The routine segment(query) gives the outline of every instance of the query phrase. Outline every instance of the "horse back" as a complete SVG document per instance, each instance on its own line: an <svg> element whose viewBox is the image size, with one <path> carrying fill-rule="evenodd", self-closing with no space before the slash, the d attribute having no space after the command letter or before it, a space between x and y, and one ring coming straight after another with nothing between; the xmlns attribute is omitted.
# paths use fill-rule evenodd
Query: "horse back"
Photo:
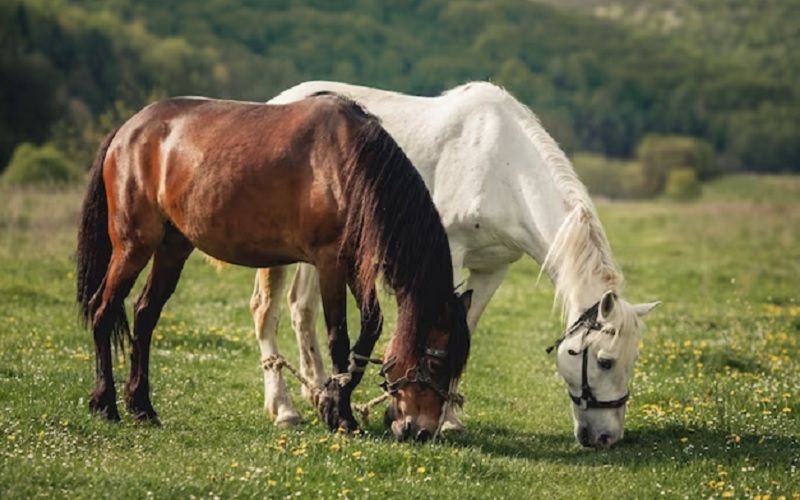
<svg viewBox="0 0 800 500"><path fill-rule="evenodd" d="M161 217L162 221L171 223L197 247L212 256L238 264L261 266L302 260L313 261L314 248L337 244L343 222L342 196L343 184L342 169L349 159L354 127L361 118L336 99L319 97L284 106L195 98L173 98L149 105L123 125L111 145L105 166L104 176L116 209L130 217Z"/></svg>

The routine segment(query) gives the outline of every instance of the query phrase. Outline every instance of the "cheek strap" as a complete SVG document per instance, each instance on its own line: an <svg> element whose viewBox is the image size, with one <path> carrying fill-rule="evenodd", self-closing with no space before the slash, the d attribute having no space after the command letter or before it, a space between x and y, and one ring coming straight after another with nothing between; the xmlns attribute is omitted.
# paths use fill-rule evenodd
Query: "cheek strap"
<svg viewBox="0 0 800 500"><path fill-rule="evenodd" d="M619 408L625 405L629 398L629 392L626 392L622 397L615 400L607 401L600 401L596 399L591 390L588 380L588 348L585 348L582 353L581 396L574 396L569 390L568 393L572 401L583 410L590 409L610 409ZM579 355L569 350L570 355Z"/></svg>

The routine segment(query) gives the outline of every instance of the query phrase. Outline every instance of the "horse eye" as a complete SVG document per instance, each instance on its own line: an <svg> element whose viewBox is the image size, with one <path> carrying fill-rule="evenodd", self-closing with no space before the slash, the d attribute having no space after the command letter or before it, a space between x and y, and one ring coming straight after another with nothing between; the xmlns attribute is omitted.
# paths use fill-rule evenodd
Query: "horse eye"
<svg viewBox="0 0 800 500"><path fill-rule="evenodd" d="M599 358L597 362L599 367L604 370L608 370L612 368L615 360L611 359L603 358Z"/></svg>
<svg viewBox="0 0 800 500"><path fill-rule="evenodd" d="M436 358L432 359L428 359L428 368L431 373L436 373L441 366L443 362L439 359L434 359Z"/></svg>

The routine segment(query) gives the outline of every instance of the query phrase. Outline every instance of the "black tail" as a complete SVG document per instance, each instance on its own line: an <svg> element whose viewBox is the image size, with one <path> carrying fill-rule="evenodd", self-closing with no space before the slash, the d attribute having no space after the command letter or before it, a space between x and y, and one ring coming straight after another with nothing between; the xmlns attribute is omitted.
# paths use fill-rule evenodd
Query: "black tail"
<svg viewBox="0 0 800 500"><path fill-rule="evenodd" d="M90 170L90 180L87 193L83 203L77 249L77 292L76 297L80 307L80 314L85 326L92 327L99 300L92 300L95 296L99 299L112 252L112 247L108 231L108 207L103 176L103 166L108 148L117 130L114 130L103 139ZM121 348L129 330L123 304L109 304L105 319L111 324L111 333L114 344Z"/></svg>

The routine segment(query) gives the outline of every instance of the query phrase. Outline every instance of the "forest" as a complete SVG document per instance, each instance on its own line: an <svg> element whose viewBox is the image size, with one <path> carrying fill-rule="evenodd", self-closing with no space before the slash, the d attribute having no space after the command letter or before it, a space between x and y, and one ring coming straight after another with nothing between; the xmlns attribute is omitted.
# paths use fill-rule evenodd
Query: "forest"
<svg viewBox="0 0 800 500"><path fill-rule="evenodd" d="M538 114L549 131L569 153L584 152L622 159L635 156L643 140L654 134L692 137L713 148L718 169L764 172L800 171L800 53L790 50L800 42L800 4L796 1L715 0L650 2L600 1L534 2L515 0L334 0L176 0L171 2L118 0L7 0L0 5L0 169L4 169L15 150L45 145L78 165L92 157L100 136L148 102L167 96L187 94L264 101L291 85L310 79L332 79L431 96L470 80L490 80L505 87Z"/></svg>

